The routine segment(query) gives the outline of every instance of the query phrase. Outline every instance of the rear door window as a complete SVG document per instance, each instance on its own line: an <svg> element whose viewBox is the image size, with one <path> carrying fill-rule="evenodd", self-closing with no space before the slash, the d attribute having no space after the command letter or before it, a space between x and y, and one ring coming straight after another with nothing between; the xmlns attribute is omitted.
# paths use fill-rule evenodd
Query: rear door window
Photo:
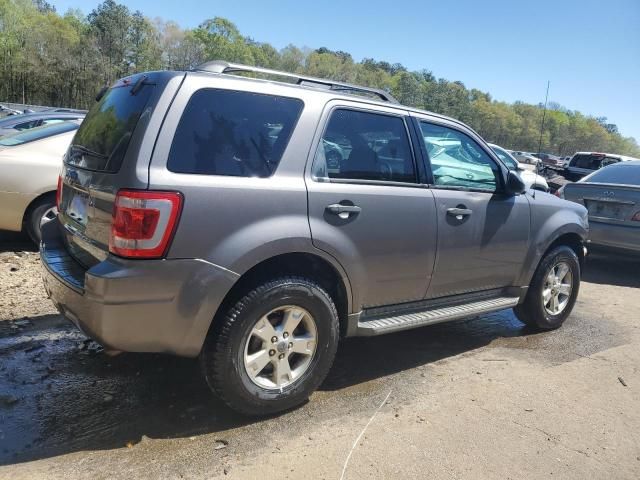
<svg viewBox="0 0 640 480"><path fill-rule="evenodd" d="M110 173L118 172L135 128L154 88L152 84L144 84L138 85L137 81L143 81L145 77L131 78L120 81L110 88L90 110L82 123L75 136L66 159L67 163L85 169Z"/></svg>
<svg viewBox="0 0 640 480"><path fill-rule="evenodd" d="M325 132L317 148L313 166L313 175L318 179L344 179L386 181L412 183L417 181L412 152L404 120L397 116L341 108L332 112Z"/></svg>
<svg viewBox="0 0 640 480"><path fill-rule="evenodd" d="M178 124L168 158L167 167L171 172L197 174L251 177L268 177L273 174L281 159L303 108L303 103L300 99L238 91L214 89L202 89L193 94L186 107Z"/></svg>

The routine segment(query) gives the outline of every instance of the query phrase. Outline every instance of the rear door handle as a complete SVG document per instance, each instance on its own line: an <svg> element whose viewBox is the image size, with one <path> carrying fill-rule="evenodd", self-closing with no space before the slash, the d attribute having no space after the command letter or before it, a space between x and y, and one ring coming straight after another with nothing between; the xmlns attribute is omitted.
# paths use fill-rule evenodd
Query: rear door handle
<svg viewBox="0 0 640 480"><path fill-rule="evenodd" d="M465 208L459 208L455 207L457 208L451 208L447 209L447 214L451 216L454 216L457 220L461 220L465 217L471 216L473 212L469 209Z"/></svg>
<svg viewBox="0 0 640 480"><path fill-rule="evenodd" d="M354 205L332 204L326 207L326 210L332 213L336 214L341 218L346 219L352 214L358 214L362 211L361 207Z"/></svg>

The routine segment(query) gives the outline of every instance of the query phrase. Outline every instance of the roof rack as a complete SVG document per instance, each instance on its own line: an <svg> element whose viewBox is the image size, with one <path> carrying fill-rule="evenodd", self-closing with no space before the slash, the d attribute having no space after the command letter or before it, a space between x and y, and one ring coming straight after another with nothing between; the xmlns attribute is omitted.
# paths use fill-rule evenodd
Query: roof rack
<svg viewBox="0 0 640 480"><path fill-rule="evenodd" d="M257 73L265 75L273 75L293 79L297 85L302 85L309 84L335 91L349 92L369 94L387 102L394 103L399 103L393 96L384 90L366 87L324 79L264 68L260 67L237 64L219 60L209 61L193 68L192 71L198 71L222 74L245 72Z"/></svg>

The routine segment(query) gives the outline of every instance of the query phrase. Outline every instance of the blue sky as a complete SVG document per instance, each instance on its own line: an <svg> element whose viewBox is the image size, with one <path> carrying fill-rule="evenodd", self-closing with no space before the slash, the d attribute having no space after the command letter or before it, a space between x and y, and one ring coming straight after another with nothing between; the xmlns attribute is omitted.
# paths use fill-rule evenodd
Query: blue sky
<svg viewBox="0 0 640 480"><path fill-rule="evenodd" d="M365 57L401 63L412 70L427 68L438 77L462 81L466 86L488 91L495 99L511 102L518 100L533 103L543 102L547 79L551 82L549 100L590 115L605 116L619 127L622 134L635 137L640 143L640 0L538 0L534 1L500 0L406 0L402 1L356 0L291 1L187 0L169 1L147 0L128 0L119 2L148 16L174 20L184 27L196 27L203 19L221 16L233 21L242 33L280 48L290 43L315 48L323 46L350 52L357 61ZM92 0L49 0L62 14L71 6L87 13L101 2Z"/></svg>

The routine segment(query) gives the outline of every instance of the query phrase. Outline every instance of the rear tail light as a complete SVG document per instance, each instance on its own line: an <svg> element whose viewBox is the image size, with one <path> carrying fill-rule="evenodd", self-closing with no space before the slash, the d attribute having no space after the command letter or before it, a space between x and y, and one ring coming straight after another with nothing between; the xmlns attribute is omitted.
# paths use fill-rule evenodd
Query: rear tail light
<svg viewBox="0 0 640 480"><path fill-rule="evenodd" d="M62 177L59 175L57 182L56 197L56 206L59 211L60 207L62 198L62 190L63 184Z"/></svg>
<svg viewBox="0 0 640 480"><path fill-rule="evenodd" d="M171 240L179 217L182 205L182 194L175 192L120 190L117 194L114 206L109 244L109 251L117 256L139 258L158 258L164 256Z"/></svg>
<svg viewBox="0 0 640 480"><path fill-rule="evenodd" d="M635 213L631 219L632 221L636 221L640 222L640 211L639 211Z"/></svg>

